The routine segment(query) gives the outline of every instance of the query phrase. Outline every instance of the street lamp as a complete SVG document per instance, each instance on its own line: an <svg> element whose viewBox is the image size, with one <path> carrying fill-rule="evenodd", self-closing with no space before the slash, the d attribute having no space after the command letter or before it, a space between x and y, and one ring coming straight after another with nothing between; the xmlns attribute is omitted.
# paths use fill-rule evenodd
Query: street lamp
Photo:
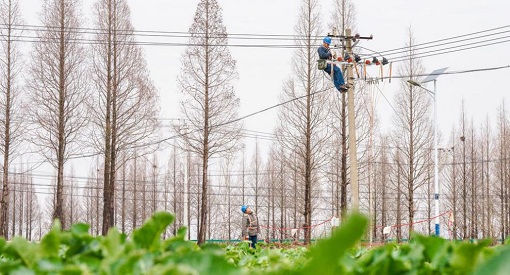
<svg viewBox="0 0 510 275"><path fill-rule="evenodd" d="M437 145L438 141L437 134L437 104L436 85L437 77L443 73L447 68L442 68L434 71L425 78L421 83L411 80L407 80L411 85L422 88L426 91L432 96L434 103L434 157L434 188L435 192L434 196L435 206L435 235L440 236L439 211L439 194L438 169L438 150ZM431 82L429 81L434 81L434 91L430 91L430 90L422 86L422 83Z"/></svg>

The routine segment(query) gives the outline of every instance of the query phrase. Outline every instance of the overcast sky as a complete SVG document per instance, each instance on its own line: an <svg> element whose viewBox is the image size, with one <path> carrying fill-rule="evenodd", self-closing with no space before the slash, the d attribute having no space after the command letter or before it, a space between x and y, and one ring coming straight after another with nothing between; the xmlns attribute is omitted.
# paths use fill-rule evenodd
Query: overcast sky
<svg viewBox="0 0 510 275"><path fill-rule="evenodd" d="M356 6L357 30L362 36L373 35L373 40L361 42L360 46L380 52L403 47L408 38L408 29L412 28L417 44L445 39L453 37L510 25L509 13L510 1L439 0L419 1L398 0L382 1L353 1ZM488 116L494 121L497 109L509 91L508 84L510 69L496 71L439 76L437 84L438 99L438 124L443 135L448 136L453 125L459 121L460 101L464 100L468 114L478 123ZM277 104L283 81L290 76L290 62L293 55L293 49L257 48L246 48L232 47L231 52L238 65L239 79L235 84L237 93L241 99L240 115L246 115ZM301 2L296 0L219 0L223 13L224 22L230 34L293 34ZM192 22L198 0L175 1L171 0L131 0L130 2L134 27L142 30L187 31ZM427 73L439 68L448 67L450 72L510 65L510 42L423 58L422 62ZM181 66L179 58L184 49L180 47L147 47L146 52L153 78L161 94L162 104L162 117L173 118L178 116L176 96L176 77ZM374 88L374 95L383 124L382 131L390 127L394 92L399 89L399 81L379 85L380 92ZM246 119L245 124L247 129L270 133L273 129L276 109ZM498 30L504 33L470 41L492 40L498 42L510 40L510 27ZM330 19L332 0L319 1L325 18L324 27ZM393 70L395 75L400 63L395 63ZM256 41L253 43L271 43L271 41ZM239 40L230 44L247 43ZM459 45L455 44L443 46L439 48ZM324 29L325 34L330 30ZM433 89L432 84L427 87Z"/></svg>
<svg viewBox="0 0 510 275"><path fill-rule="evenodd" d="M356 30L363 36L373 35L373 41L364 41L359 45L374 51L382 52L403 47L408 37L408 31L411 26L418 44L462 35L510 25L510 1L496 0L483 1L465 0L443 0L411 1L407 0L371 1L353 1L356 7ZM510 68L496 71L439 76L437 84L439 128L444 135L449 135L452 127L459 119L459 108L464 98L467 112L478 124L488 116L494 122L497 109L510 90L508 86ZM277 104L283 81L289 77L293 49L231 47L231 54L236 61L239 78L235 83L236 91L241 100L240 116L244 116ZM301 4L300 0L217 0L223 10L223 20L229 34L293 34ZM138 30L174 32L186 32L192 23L198 0L128 0L131 9L133 26ZM181 67L180 56L185 48L178 46L148 46L144 49L153 81L159 90L161 101L161 115L166 125L170 119L179 117L177 85L176 78ZM439 68L449 67L448 71L458 71L510 65L510 42L495 45L423 58L422 61L427 73ZM391 127L390 120L394 112L391 107L395 93L399 88L399 81L395 80L390 83L386 81L373 91L383 125L382 130L386 132ZM269 133L273 131L277 108L245 119L245 129ZM34 13L40 9L41 0L22 0L24 20L30 24L40 24ZM503 34L485 37L496 42L510 40L510 27L497 30ZM320 0L325 25L330 20L331 0ZM84 14L89 14L91 5L94 1L84 0ZM186 43L188 39L164 38L163 42L175 42ZM162 134L163 138L173 135L167 127ZM395 75L400 63L395 63L393 70ZM252 43L271 43L271 41L255 41ZM443 140L439 146L449 146ZM231 44L242 43L231 40ZM324 29L324 35L330 30Z"/></svg>

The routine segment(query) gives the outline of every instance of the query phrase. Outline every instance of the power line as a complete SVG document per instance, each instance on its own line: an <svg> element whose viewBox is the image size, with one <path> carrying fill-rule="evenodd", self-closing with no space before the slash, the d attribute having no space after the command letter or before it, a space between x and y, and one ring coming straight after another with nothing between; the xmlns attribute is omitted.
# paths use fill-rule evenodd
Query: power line
<svg viewBox="0 0 510 275"><path fill-rule="evenodd" d="M448 43L443 43L445 41L452 40L465 37L493 31L498 30L509 28L510 28L510 25L506 25L504 26L498 27L480 31L470 33L441 39L431 41L417 44L413 46L419 48L419 47L432 44L438 43L442 43L441 45L445 45ZM392 55L397 53L403 53L409 50L409 46L404 46L406 47L395 48L397 49L385 50L377 52L383 55ZM510 32L510 31L505 31L500 33L505 33ZM456 43L459 41L454 41L456 42L450 42L450 44L452 43ZM433 46L429 46L425 48L428 48ZM484 36L478 36L481 37L486 37ZM460 41L464 41L466 40L462 40Z"/></svg>
<svg viewBox="0 0 510 275"><path fill-rule="evenodd" d="M463 70L455 71L447 71L440 74L442 75L451 75L462 74L471 73L482 72L506 69L510 68L510 65L506 65L504 66L492 67ZM409 75L395 75L397 76L385 77L378 78L382 80L393 78L403 78L403 79L412 77ZM435 75L434 74L427 74L417 74L411 76L416 77L424 77L430 75Z"/></svg>
<svg viewBox="0 0 510 275"><path fill-rule="evenodd" d="M222 172L213 174L209 174L208 177L248 177L257 175L264 176L273 174L280 175L284 175L288 177L292 176L292 172L279 173L281 172L268 169L260 169L260 171L247 170L245 171L229 171L227 174ZM141 183L145 185L155 184L167 184L166 176L167 174L164 173L155 175L158 179L154 181L148 177L154 176L145 174L147 179L139 179L135 180L131 179L117 179L117 183L125 182L130 184L135 183ZM502 161L509 161L510 157L506 158L502 158L474 160L463 162L451 162L443 163L442 166L448 167L461 165L465 164L470 165L476 164L491 163ZM31 173L11 172L8 175L17 175L30 177L36 179L56 179L57 175ZM70 175L63 177L68 180L79 180L83 181L94 182L103 178L97 177L78 176ZM369 164L367 163L377 164L398 165L407 166L407 163L386 162L378 161L361 161L360 163ZM212 184L209 187L227 187L226 185ZM172 172L182 176L182 170L177 170ZM282 188L272 186L270 187L264 187L272 189L279 190ZM325 169L322 173L326 175L331 174ZM425 163L424 166L433 166L433 163ZM141 167L141 173L145 172L145 167ZM234 185L231 188L241 188ZM41 185L48 187L53 185ZM0 174L2 174L1 170ZM39 185L41 184L34 184ZM252 187L245 187L248 188Z"/></svg>
<svg viewBox="0 0 510 275"><path fill-rule="evenodd" d="M197 191L181 191L175 192L172 190L163 192L169 198L165 200L161 198L162 192L161 188L156 190L136 190L137 193L144 193L148 196L145 200L150 202L154 201L158 203L170 203L174 201L182 201L173 195L181 196L186 194L192 197L199 197L201 193ZM69 189L64 191L65 196L80 198L93 198L100 199L104 195L100 192L101 188L90 187L92 188L74 186L73 188L78 190L82 189L89 190L96 192L97 194L83 192L81 193L71 193ZM280 194L274 195L260 192L255 195L254 190L251 193L242 194L235 192L228 193L230 198L237 198L241 197L252 198L256 196L263 199L274 198L278 204L282 196ZM135 201L135 199L132 194L135 190L129 189L115 188L115 200ZM48 195L56 195L53 192L33 189L12 189L12 193L18 193ZM479 194L471 192L465 196L470 199L474 197L485 199L490 198L496 199L504 197L500 194ZM377 196L378 200L394 200L399 193L404 195L401 200L406 203L405 192L391 192L387 191L385 196ZM321 195L315 194L313 199L326 201L338 198L330 194L329 190L322 190ZM414 193L413 202L433 199L433 193L428 194L422 192L419 194ZM212 198L226 196L225 192L219 192L207 194ZM228 204L214 201L213 205L218 206L224 206ZM360 194L369 195L367 191L360 190ZM118 193L122 191L129 192L124 196ZM367 197L361 197L362 201L370 199ZM138 197L136 201L141 201L142 197ZM264 207L262 202L258 207ZM12 184L22 185L22 183L14 183ZM259 191L266 191L266 187ZM296 191L288 189L282 191ZM290 199L284 198L285 202ZM157 193L155 200L153 196ZM255 189L253 188L245 188L248 189ZM448 196L453 195L448 193ZM380 195L382 193L376 193Z"/></svg>
<svg viewBox="0 0 510 275"><path fill-rule="evenodd" d="M226 122L216 125L210 127L216 127L225 125L233 123L256 115L270 110L289 103L306 97L307 95L297 97L289 100L260 110ZM459 74L479 72L490 71L510 68L510 65L495 67L474 69L457 71L445 72L442 74ZM152 143L148 143L140 145L140 147L143 147L157 144L162 143L180 136L181 135L177 134L166 138L156 141ZM331 89L331 87L309 94L312 95L326 91ZM391 78L403 78L407 78L411 76L401 75L399 76L392 76ZM191 132L181 134L183 135L187 135L195 132L202 131L202 129L197 129ZM426 76L430 74L424 74L422 75L413 75L413 77ZM388 77L382 77L380 79L382 80L387 79L391 79Z"/></svg>
<svg viewBox="0 0 510 275"><path fill-rule="evenodd" d="M437 51L430 51L416 54L411 57L404 57L398 58L392 62L399 62L408 60L413 59L422 58L440 55L456 52L485 47L510 42L510 39L507 39L507 40L496 42L489 43L481 45L468 47L465 45L458 46L441 49ZM470 44L475 44L489 42L487 41L481 41L479 42L474 42ZM497 39L510 38L510 36L504 36L506 37L499 38ZM442 51L445 50L447 51Z"/></svg>
<svg viewBox="0 0 510 275"><path fill-rule="evenodd" d="M503 29L510 27L509 25L490 29L428 42L415 45L411 48L415 50L420 50L449 45L487 37L490 36L501 35L510 32L510 31L503 31L496 33L481 35L468 38L463 37L467 37ZM286 34L253 34L246 33L242 34L219 34L219 37L225 37L232 40L241 39L245 39L265 41L278 40L286 40L290 41L296 39L305 38L305 36ZM202 35L201 33L177 32L154 31L121 30L117 29L121 36L131 36L167 38L190 38L194 35ZM293 49L307 47L306 45L286 44L219 44L214 46L247 47ZM146 46L201 46L198 44L169 42L135 41L118 41L118 42L135 45ZM34 25L14 25L14 29L21 31L28 31L41 32L55 30L60 30L60 27L49 27ZM68 28L68 31L81 34L104 34L108 30L93 28ZM396 55L405 53L410 47L402 47L396 49L376 52L368 49L381 55ZM75 43L88 44L102 44L106 42L95 39L79 39L74 41ZM24 42L30 42L34 43L42 41L40 36L26 36L20 35L26 40L18 40ZM435 50L440 51L467 46L468 44L467 44ZM323 36L314 36L313 39L318 40ZM359 53L363 56L370 56L370 54ZM401 56L396 58L401 60L405 56ZM502 39L506 37L494 38L497 39ZM483 43L479 41L471 43ZM485 46L494 45L494 44L483 45ZM506 43L506 40L499 43ZM460 37L465 39L458 40ZM470 49L477 47L471 47Z"/></svg>
<svg viewBox="0 0 510 275"><path fill-rule="evenodd" d="M306 95L301 97L295 98L288 101L277 104L253 113L244 116L215 126L216 127L236 122L280 106L307 96ZM510 27L508 26L501 27L454 37L420 44L417 45L424 45L446 40L455 39L453 38L463 37L471 35L495 30ZM508 65L503 67L467 70L465 71L451 72L443 73L445 74L464 73L486 71L508 68ZM174 138L180 135L175 135L170 137L149 143L138 145L135 147L143 147L151 145L156 145ZM91 31L103 31L105 30L86 28L71 28L76 31L82 31L83 33L87 33ZM43 30L45 29L38 29L44 26L28 25L18 25L26 28L28 30ZM138 33L150 35L157 35L158 31L133 31ZM182 34L185 32L161 32L161 34L169 36L177 34ZM94 153L96 154L83 155L75 158L85 158L99 155L101 153ZM239 34L239 35L264 36L256 34ZM258 137L255 135L246 135L243 137ZM271 137L260 137L270 140L275 140ZM279 35L268 35L268 37L273 38ZM492 44L508 42L509 40L505 40L507 41L491 43ZM406 76L394 76L394 78L402 78ZM432 55L441 54L445 54L446 52L442 53L437 53ZM448 43L443 43L439 45L445 45ZM396 51L394 49L386 52ZM395 61L395 62L402 61L404 59ZM459 43L457 41L450 43ZM182 134L185 135L193 132ZM39 37L31 37L35 39ZM407 48L399 48L403 50ZM269 44L264 46L270 46ZM486 44L481 46L487 46ZM475 48L474 46L469 48ZM379 53L385 53L383 51ZM200 129L196 131L202 131ZM318 91L317 93L323 91Z"/></svg>
<svg viewBox="0 0 510 275"><path fill-rule="evenodd" d="M190 38L194 35L204 35L207 33L199 32L179 31L146 30L126 29L118 29L117 27L116 31L125 36L160 36L173 38L176 37L181 37ZM283 38L291 40L295 40L297 38L309 38L309 35L289 34L273 34L251 33L227 33L226 36L232 38L244 38L255 37L264 38L267 40L280 40ZM11 28L22 31L26 30L33 31L61 31L61 26L51 26L27 24L13 24ZM67 27L65 29L75 33L94 34L108 34L108 29L84 27ZM209 33L207 35L212 38L221 38L226 35L222 33ZM321 39L324 37L319 35L315 36L312 35L311 38L317 39ZM0 28L7 28L8 24L0 24Z"/></svg>

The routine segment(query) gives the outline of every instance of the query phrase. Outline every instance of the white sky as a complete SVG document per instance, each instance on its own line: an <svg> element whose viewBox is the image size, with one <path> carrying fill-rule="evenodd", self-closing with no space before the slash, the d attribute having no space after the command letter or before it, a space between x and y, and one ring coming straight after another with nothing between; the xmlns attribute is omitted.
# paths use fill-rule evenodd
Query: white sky
<svg viewBox="0 0 510 275"><path fill-rule="evenodd" d="M357 30L363 36L374 35L373 41L364 41L360 45L378 52L403 47L408 36L408 30L411 25L417 44L509 25L510 1L498 0L479 1L469 0L425 1L391 0L387 1L359 0L354 2L357 12ZM443 136L449 136L452 127L459 119L460 100L465 99L467 112L478 124L488 116L494 121L496 116L496 110L509 91L508 84L510 68L498 71L440 76L437 83L439 128ZM237 61L238 81L234 83L241 102L240 116L243 116L277 104L283 81L289 77L293 49L231 47L231 54ZM300 0L218 0L223 10L223 18L228 32L235 34L293 34L301 4ZM191 27L198 0L128 0L132 14L132 22L136 30L185 32ZM184 47L149 46L144 48L152 78L160 93L161 102L161 117L167 119L179 117L177 85L176 78L181 67L180 56ZM450 67L449 71L456 71L510 65L510 42L492 46L424 58L422 61L427 73L442 67ZM389 104L393 104L393 97L400 83L395 79L391 84L387 82L379 86L389 103L377 92L377 107L383 123L381 129L386 130L392 126L389 122L393 112ZM245 129L272 133L277 109L245 119ZM22 12L28 24L39 24L34 12L40 9L41 0L22 0ZM320 4L323 10L324 27L330 19L330 6L333 0L321 0ZM84 0L85 14L89 13L93 0ZM187 39L168 38L164 41L186 43ZM166 127L162 138L173 135ZM506 28L507 33L497 37L510 35L510 29ZM393 70L395 75L399 64L395 64ZM49 167L44 173L53 173ZM440 146L449 146L442 141ZM254 143L253 139L246 141Z"/></svg>

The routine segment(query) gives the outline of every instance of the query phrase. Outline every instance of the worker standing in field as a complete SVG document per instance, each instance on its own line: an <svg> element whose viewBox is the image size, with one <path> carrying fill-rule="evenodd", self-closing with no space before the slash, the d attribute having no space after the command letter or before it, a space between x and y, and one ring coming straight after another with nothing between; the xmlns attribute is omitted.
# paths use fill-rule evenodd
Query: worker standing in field
<svg viewBox="0 0 510 275"><path fill-rule="evenodd" d="M255 250L257 241L257 237L260 232L259 224L258 223L258 219L254 212L247 205L243 205L241 208L242 213L243 211L242 228L242 234L243 238L251 241L250 247L254 248Z"/></svg>

